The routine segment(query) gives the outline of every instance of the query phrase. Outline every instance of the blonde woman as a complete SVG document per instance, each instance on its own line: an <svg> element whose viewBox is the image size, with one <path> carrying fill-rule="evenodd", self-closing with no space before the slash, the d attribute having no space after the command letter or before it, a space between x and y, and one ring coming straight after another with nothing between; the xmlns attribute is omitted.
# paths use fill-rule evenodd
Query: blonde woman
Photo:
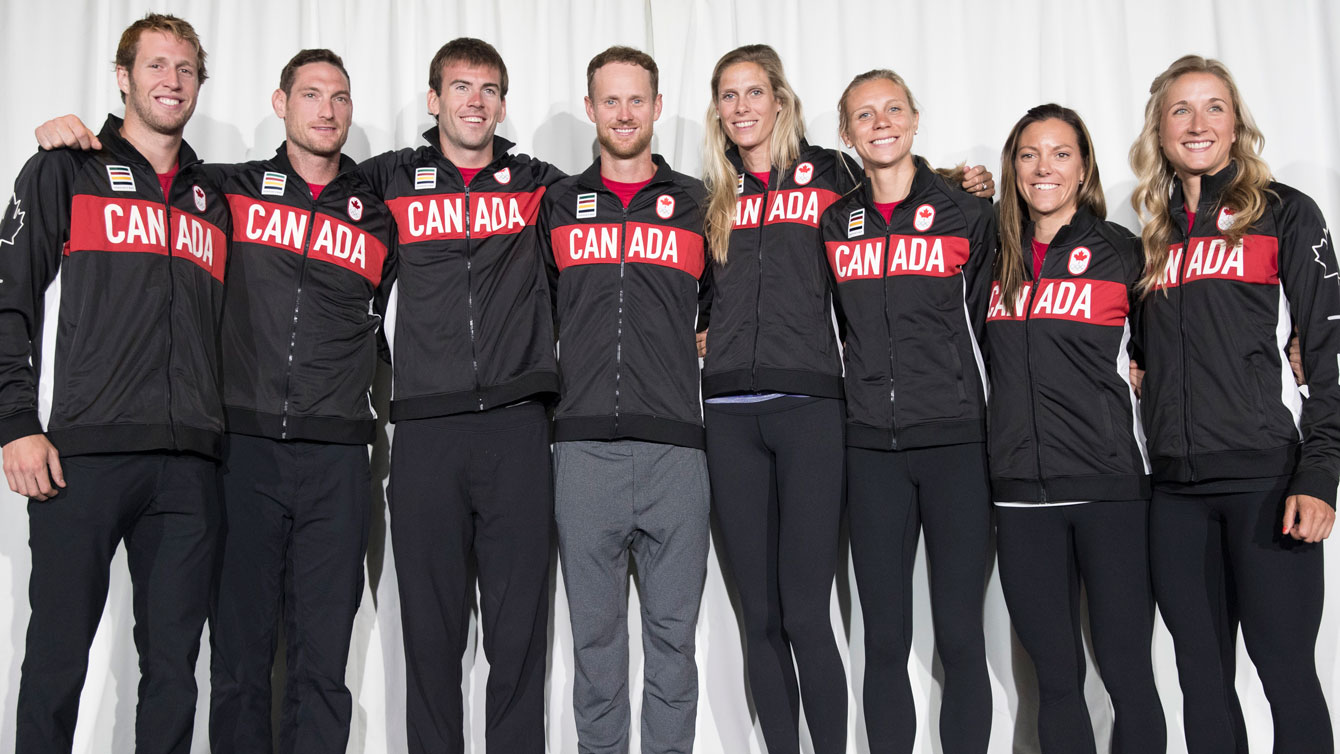
<svg viewBox="0 0 1340 754"><path fill-rule="evenodd" d="M1143 131L1131 150L1131 165L1139 181L1131 201L1144 220L1143 242L1149 265L1142 280L1145 368L1142 409L1153 469L1150 533L1151 565L1156 597L1175 642L1189 752L1247 752L1245 727L1234 689L1234 646L1238 621L1272 709L1275 752L1333 752L1331 721L1316 673L1314 656L1324 596L1322 540L1331 532L1340 463L1340 292L1335 255L1321 213L1311 198L1273 180L1260 154L1263 140L1226 67L1217 61L1189 55L1176 61L1152 82ZM1311 394L1304 400L1294 382L1285 349L1296 328Z"/></svg>
<svg viewBox="0 0 1340 754"><path fill-rule="evenodd" d="M862 184L830 207L821 220L820 232L845 323L846 469L852 552L866 633L865 716L871 752L911 752L916 732L915 707L906 666L911 643L911 577L920 533L926 537L936 644L945 674L939 731L943 750L950 754L985 752L990 734L991 696L985 659L982 609L988 561L991 506L984 446L986 383L978 345L986 312L997 225L989 201L963 194L911 152L919 121L918 108L904 81L892 71L876 70L855 77L839 101L840 136L861 158L865 175Z"/></svg>
<svg viewBox="0 0 1340 754"><path fill-rule="evenodd" d="M805 142L801 104L787 81L780 58L769 45L747 45L723 55L713 70L704 157L710 194L707 225L714 280L711 326L706 335L703 386L709 472L725 564L737 591L748 649L748 678L759 723L770 754L798 753L801 700L816 754L846 752L846 679L831 627L829 604L836 565L843 484L843 381L825 260L817 250L819 218L825 209L859 182L860 170L849 157ZM989 191L990 175L980 168L968 173L964 186Z"/></svg>

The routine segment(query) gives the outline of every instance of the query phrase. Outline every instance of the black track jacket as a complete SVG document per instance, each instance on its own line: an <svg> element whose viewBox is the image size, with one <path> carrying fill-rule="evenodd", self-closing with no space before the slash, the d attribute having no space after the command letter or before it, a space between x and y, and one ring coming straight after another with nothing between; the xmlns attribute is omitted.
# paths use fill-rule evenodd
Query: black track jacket
<svg viewBox="0 0 1340 754"><path fill-rule="evenodd" d="M460 172L441 152L436 128L423 134L429 144L376 156L360 165L361 172L394 213L398 234L397 265L383 328L392 351L393 381L390 420L397 421L480 411L525 399L551 397L559 390L551 306L535 222L547 187L565 174L549 164L508 151L514 144L497 136L493 142L494 161L464 186Z"/></svg>
<svg viewBox="0 0 1340 754"><path fill-rule="evenodd" d="M62 455L160 450L187 451L218 457L224 422L218 384L217 319L222 302L229 227L229 206L186 143L179 148L179 170L165 198L151 164L119 135L122 119L110 115L99 134L104 149L94 152L63 150L37 153L23 168L0 226L0 444L43 431Z"/></svg>
<svg viewBox="0 0 1340 754"><path fill-rule="evenodd" d="M289 162L283 143L270 160L208 168L218 174L233 214L233 244L221 328L223 362L223 400L230 432L274 438L361 444L373 441L374 417L368 395L376 364L378 318L369 312L369 303L394 273L393 223L389 211L359 176L353 159L341 156L339 175L313 200L308 186Z"/></svg>
<svg viewBox="0 0 1340 754"><path fill-rule="evenodd" d="M1195 483L1210 480L1292 476L1287 494L1307 494L1335 504L1340 458L1340 289L1334 248L1319 208L1309 197L1288 186L1272 182L1267 190L1267 211L1236 248L1228 248L1217 226L1233 213L1218 198L1237 169L1232 164L1216 175L1202 177L1200 202L1189 238L1181 184L1175 185L1170 205L1175 237L1159 287L1144 298L1142 347L1147 360L1142 405L1155 483ZM1305 399L1296 386L1284 351L1293 329L1298 329L1309 395Z"/></svg>
<svg viewBox="0 0 1340 754"><path fill-rule="evenodd" d="M832 325L831 275L817 241L819 222L824 211L857 183L862 173L859 165L837 152L804 143L794 166L779 175L775 169L767 186L745 170L737 149L732 146L726 153L740 175L738 208L730 239L730 252L725 265L713 262L708 341L702 376L704 397L743 393L778 392L833 398L843 398L841 359Z"/></svg>
<svg viewBox="0 0 1340 754"><path fill-rule="evenodd" d="M1026 260L1026 278L1014 302L1002 301L998 282L993 282L986 326L991 397L989 408L989 450L993 499L1004 504L1143 499L1150 495L1149 469L1134 391L1129 380L1133 330L1131 313L1139 301L1136 286L1145 268L1140 240L1124 228L1080 209L1049 243L1038 281L1032 280L1032 260ZM1033 231L1029 224L1023 235L1026 251Z"/></svg>
<svg viewBox="0 0 1340 754"><path fill-rule="evenodd" d="M888 227L873 202L868 180L832 206L822 217L821 234L836 287L840 318L845 319L845 388L848 418L847 445L887 451L985 440L985 375L979 343L990 291L990 266L997 243L995 216L989 200L976 198L950 185L919 157L910 193L895 209Z"/></svg>
<svg viewBox="0 0 1340 754"><path fill-rule="evenodd" d="M555 413L555 441L635 439L698 448L704 447L695 334L700 287L708 276L703 233L706 190L700 181L674 171L657 155L655 177L634 196L627 208L601 181L599 160L581 174L557 182L543 200L541 221L548 248L545 259L555 291L563 394Z"/></svg>

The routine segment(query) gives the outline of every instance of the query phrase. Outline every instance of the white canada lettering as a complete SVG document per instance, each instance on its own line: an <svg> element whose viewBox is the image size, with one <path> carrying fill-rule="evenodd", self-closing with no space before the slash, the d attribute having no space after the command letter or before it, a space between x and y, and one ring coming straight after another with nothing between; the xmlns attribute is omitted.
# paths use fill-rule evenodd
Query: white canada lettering
<svg viewBox="0 0 1340 754"><path fill-rule="evenodd" d="M877 240L848 244L839 244L834 251L834 260L838 279L874 277L879 275L883 253L883 240Z"/></svg>
<svg viewBox="0 0 1340 754"><path fill-rule="evenodd" d="M177 224L177 232L174 248L178 251L184 251L199 260L201 264L207 268L213 268L213 238L207 227L197 219L188 215L183 215Z"/></svg>
<svg viewBox="0 0 1340 754"><path fill-rule="evenodd" d="M1241 242L1229 250L1224 238L1212 238L1207 245L1205 239L1197 239L1186 269L1186 278L1190 280L1199 277L1217 276L1242 278L1244 274L1243 254Z"/></svg>
<svg viewBox="0 0 1340 754"><path fill-rule="evenodd" d="M1025 282L1016 295L1012 310L1007 310L1001 292L999 282L995 282L993 285L987 319L1017 319L1022 317L1022 313L1027 309L1027 301L1032 285L1031 283Z"/></svg>
<svg viewBox="0 0 1340 754"><path fill-rule="evenodd" d="M246 237L251 240L258 240L269 244L288 247L295 250L302 248L306 236L307 214L283 209L276 206L256 203L249 206L247 216Z"/></svg>
<svg viewBox="0 0 1340 754"><path fill-rule="evenodd" d="M741 198L737 201L737 208L735 222L735 227L753 227L759 224L763 198L760 196Z"/></svg>
<svg viewBox="0 0 1340 754"><path fill-rule="evenodd" d="M366 259L365 236L342 224L334 223L326 218L322 223L311 248L313 254L324 254L347 262L349 266L356 265L361 268L366 268Z"/></svg>
<svg viewBox="0 0 1340 754"><path fill-rule="evenodd" d="M639 258L654 261L662 261L674 264L678 264L678 252L675 232L653 226L649 227L633 226L629 235L627 254L629 259Z"/></svg>
<svg viewBox="0 0 1340 754"><path fill-rule="evenodd" d="M1049 281L1042 289L1033 306L1033 316L1047 315L1059 317L1066 316L1077 319L1092 319L1092 285L1087 281L1078 286L1076 282L1067 280L1059 282Z"/></svg>
<svg viewBox="0 0 1340 754"><path fill-rule="evenodd" d="M104 210L105 233L109 242L119 244L134 244L158 246L166 246L165 216L161 207L142 207L134 203L124 207L117 204L108 204Z"/></svg>
<svg viewBox="0 0 1340 754"><path fill-rule="evenodd" d="M463 232L463 197L455 196L426 201L416 200L408 203L407 214L410 234L416 237Z"/></svg>
<svg viewBox="0 0 1340 754"><path fill-rule="evenodd" d="M525 227L526 223L515 198L494 196L480 198L475 205L473 225L472 232L477 234L501 231L512 231Z"/></svg>
<svg viewBox="0 0 1340 754"><path fill-rule="evenodd" d="M594 227L578 225L573 227L569 233L569 256L573 261L617 259L619 255L618 228L610 226Z"/></svg>
<svg viewBox="0 0 1340 754"><path fill-rule="evenodd" d="M945 262L942 240L937 237L933 239L933 244L928 244L927 239L922 237L899 237L897 245L892 249L888 273L893 274L908 272L945 272Z"/></svg>
<svg viewBox="0 0 1340 754"><path fill-rule="evenodd" d="M800 221L813 224L818 222L820 212L817 193L813 191L786 191L775 194L769 209L766 222L770 224L779 221Z"/></svg>

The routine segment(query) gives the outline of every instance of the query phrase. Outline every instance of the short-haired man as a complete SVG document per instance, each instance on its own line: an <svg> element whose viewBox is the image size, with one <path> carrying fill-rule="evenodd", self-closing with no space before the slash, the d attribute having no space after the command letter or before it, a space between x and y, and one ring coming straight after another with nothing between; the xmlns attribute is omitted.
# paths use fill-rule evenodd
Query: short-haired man
<svg viewBox="0 0 1340 754"><path fill-rule="evenodd" d="M650 147L653 125L661 110L655 61L636 49L612 46L589 61L586 112L596 127L601 156L586 172L556 183L545 196L540 217L550 247L545 257L555 287L564 392L555 413L555 492L560 554L571 616L576 670L573 697L581 753L622 754L629 746L627 579L629 555L636 561L642 612L645 687L642 708L642 751L652 753L692 751L697 701L695 629L707 562L709 500L695 342L700 290L707 283L703 229L706 192L700 181L675 172Z"/></svg>
<svg viewBox="0 0 1340 754"><path fill-rule="evenodd" d="M300 50L283 69L271 104L285 125L286 141L267 160L217 167L233 216L233 244L221 330L224 405L228 426L223 466L224 534L212 628L210 745L214 754L271 751L271 669L279 619L286 625L287 682L279 739L281 752L339 752L347 746L353 704L344 677L354 620L361 599L371 500L368 446L376 429L368 393L376 366L378 318L368 312L371 300L382 310L394 265L394 225L389 210L362 178L353 159L341 153L352 121L353 104L349 77L339 56L327 49Z"/></svg>
<svg viewBox="0 0 1340 754"><path fill-rule="evenodd" d="M513 145L493 133L506 114L507 68L495 48L479 39L459 38L444 44L430 63L427 105L437 125L423 135L428 144L372 158L362 168L395 213L400 264L384 329L391 347L393 374L390 420L395 423L388 496L406 656L408 745L410 753L464 752L460 659L466 647L470 599L470 558L477 562L483 646L490 665L486 696L485 737L490 754L539 754L544 751L544 691L553 497L546 404L558 391L551 308L535 227L541 196L563 174L549 164L509 151Z"/></svg>
<svg viewBox="0 0 1340 754"><path fill-rule="evenodd" d="M233 235L221 327L222 393L228 428L223 451L224 532L211 625L211 748L214 753L269 751L271 744L271 670L281 605L287 630L287 684L279 737L283 751L337 751L347 744L353 702L344 680L353 622L361 599L371 493L368 451L376 426L368 394L375 368L377 319L368 312L370 299L382 311L394 268L394 225L388 209L363 180L353 160L341 153L352 121L351 81L340 57L328 49L305 49L284 66L271 105L285 124L286 140L269 160L206 167L224 192L233 217ZM42 146L101 146L74 115L38 127Z"/></svg>
<svg viewBox="0 0 1340 754"><path fill-rule="evenodd" d="M106 601L111 557L124 539L134 594L135 637L141 673L135 737L137 752L189 752L197 691L193 670L206 617L218 519L217 468L224 422L217 386L216 321L222 302L229 222L227 203L181 138L206 75L204 51L191 24L169 15L150 14L124 30L116 55L116 77L125 105L125 119L108 116L97 152L39 152L23 169L0 228L0 440L9 488L28 497L32 567L29 592L31 608L16 720L16 749L21 752L70 752L91 643Z"/></svg>

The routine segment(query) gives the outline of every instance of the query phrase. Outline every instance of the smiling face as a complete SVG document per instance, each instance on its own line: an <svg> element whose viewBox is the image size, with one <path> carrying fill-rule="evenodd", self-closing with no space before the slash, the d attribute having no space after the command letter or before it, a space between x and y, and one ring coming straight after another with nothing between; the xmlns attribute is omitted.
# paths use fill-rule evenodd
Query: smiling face
<svg viewBox="0 0 1340 754"><path fill-rule="evenodd" d="M272 98L272 104L277 115L284 120L287 139L291 148L295 147L315 156L327 157L339 154L347 138L352 118L352 101L347 80L342 72L331 63L317 62L300 66L297 70L289 94L277 89Z"/></svg>
<svg viewBox="0 0 1340 754"><path fill-rule="evenodd" d="M728 67L722 72L716 94L716 109L726 136L744 152L760 149L766 150L782 106L776 97L767 75L762 67L752 62L741 62Z"/></svg>
<svg viewBox="0 0 1340 754"><path fill-rule="evenodd" d="M1161 149L1176 173L1184 180L1190 177L1216 173L1230 163L1232 146L1236 139L1236 123L1231 93L1222 79L1212 73L1196 72L1182 75L1172 82L1163 99L1159 131Z"/></svg>
<svg viewBox="0 0 1340 754"><path fill-rule="evenodd" d="M145 127L162 135L180 135L195 108L200 84L197 72L198 52L192 44L166 32L147 30L141 33L134 61L130 68L116 67L118 86L125 96L127 128L134 129Z"/></svg>
<svg viewBox="0 0 1340 754"><path fill-rule="evenodd" d="M1031 217L1035 222L1043 217L1053 216L1067 221L1077 209L1080 183L1086 169L1079 147L1079 138L1074 128L1058 118L1049 118L1028 125L1021 134L1014 158L1016 187L1024 199Z"/></svg>
<svg viewBox="0 0 1340 754"><path fill-rule="evenodd" d="M857 85L851 89L846 98L846 120L848 124L842 136L846 144L855 149L867 170L893 166L905 160L910 160L913 138L919 123L919 116L914 110L907 92L903 87L885 78L876 78Z"/></svg>
<svg viewBox="0 0 1340 754"><path fill-rule="evenodd" d="M441 92L429 90L427 103L429 112L436 117L443 153L456 164L467 167L483 167L491 153L491 147L495 129L505 118L506 106L501 91L501 74L495 67L474 65L463 61L448 61L443 64ZM471 163L479 161L482 154L485 162L477 165Z"/></svg>
<svg viewBox="0 0 1340 754"><path fill-rule="evenodd" d="M654 121L660 117L662 103L661 96L654 93L650 72L638 65L613 61L597 69L592 78L589 96L585 98L586 111L597 130L597 139L603 152L616 159L630 159L649 151Z"/></svg>

